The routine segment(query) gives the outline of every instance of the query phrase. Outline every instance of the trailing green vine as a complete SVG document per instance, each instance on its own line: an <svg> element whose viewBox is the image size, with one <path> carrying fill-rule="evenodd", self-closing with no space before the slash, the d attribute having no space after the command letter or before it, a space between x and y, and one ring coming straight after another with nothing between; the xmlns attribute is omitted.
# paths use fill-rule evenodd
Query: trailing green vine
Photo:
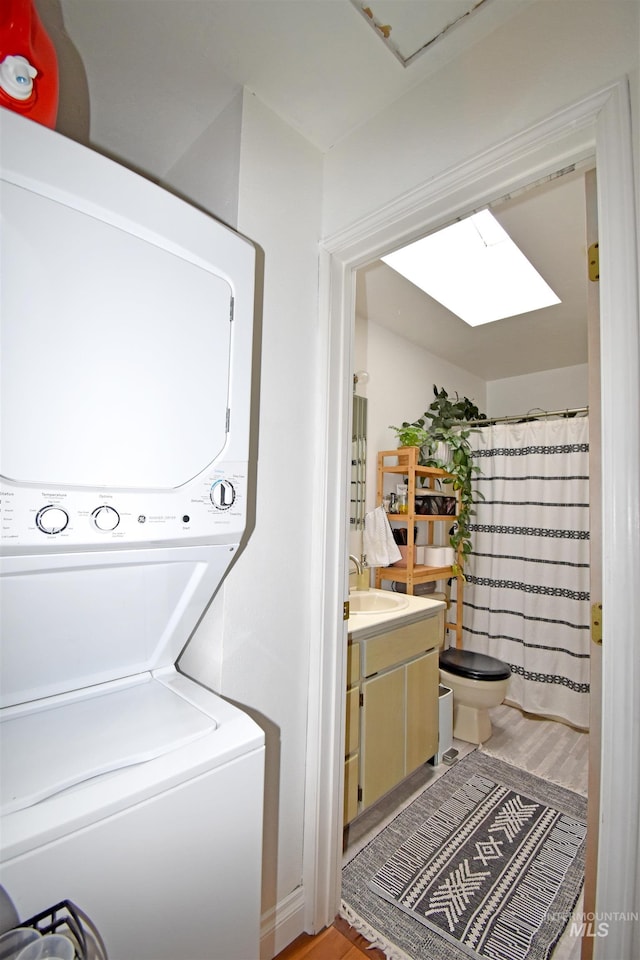
<svg viewBox="0 0 640 960"><path fill-rule="evenodd" d="M451 484L454 490L460 494L460 509L450 536L450 544L454 548L462 566L472 550L470 527L471 519L474 514L473 501L474 496L473 483L474 476L481 471L474 463L469 440L473 427L464 428L463 423L487 418L468 397L460 399L457 393L453 401L444 389L439 389L434 385L434 400L423 416L411 423L404 421L401 427L389 427L397 433L399 446L420 446L419 463L423 466L435 467L444 470L451 475ZM446 460L438 456L440 443L450 448ZM482 499L482 494L476 491L475 496Z"/></svg>

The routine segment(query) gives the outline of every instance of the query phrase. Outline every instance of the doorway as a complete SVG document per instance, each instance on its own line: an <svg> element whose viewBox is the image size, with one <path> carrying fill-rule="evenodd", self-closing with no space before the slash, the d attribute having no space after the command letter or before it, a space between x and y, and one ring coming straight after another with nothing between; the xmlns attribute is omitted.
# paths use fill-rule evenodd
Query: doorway
<svg viewBox="0 0 640 960"><path fill-rule="evenodd" d="M432 384L473 400L488 416L521 415L600 406L597 392L589 398L588 353L588 283L586 265L586 169L567 169L491 204L491 213L559 296L559 304L474 327L461 320L380 260L356 272L356 335L354 339L354 369L367 369L364 387L358 386L368 402L367 445L368 450L366 511L376 507L376 451L396 447L389 424L418 418L432 398ZM550 564L557 551L546 538L537 549L532 539L524 554L539 549L546 563L528 564L520 550L519 578L529 583L501 592L508 613L488 612L496 579L513 577L513 559L497 558L514 550L513 536L497 536L500 543L491 548L492 561L480 554L468 570L464 597L465 645L513 664L511 700L530 713L562 718L584 731L589 725L589 535L565 540L574 561L560 570ZM565 528L568 515L551 502L543 520L533 502L516 507L500 506L500 522ZM585 422L556 421L543 427L551 445L560 442L565 428L586 437ZM588 492L583 482L574 477L564 495L583 503L582 518L571 521L581 529L588 519ZM527 611L533 583L545 594L545 611L531 618ZM556 479L551 497L548 482L532 494L533 500L556 500L564 487ZM358 557L363 553L363 534L350 524L349 553ZM476 486L491 500L488 476L496 471L484 467ZM474 524L492 523L493 509L480 505ZM518 483L510 488L515 499L529 501L529 485ZM544 424L530 425L527 443L536 443ZM564 457L547 455L543 460L560 459L550 473L562 472ZM472 447L488 434L489 428L471 436ZM504 424L499 430L517 430L516 443L524 427ZM506 740L501 746L511 758L515 746ZM560 575L566 595L553 591ZM588 738L583 734L578 754L583 755ZM567 651L561 668L557 648ZM576 590L583 591L580 604L574 604ZM489 533L477 535L487 548ZM362 828L357 820L351 825L357 836ZM512 474L505 462L498 473ZM527 644L520 630L527 621ZM518 750L519 762L526 766L526 759ZM592 428L592 444L597 448L597 438ZM542 775L553 774L549 765Z"/></svg>
<svg viewBox="0 0 640 960"><path fill-rule="evenodd" d="M640 553L637 542L628 535L629 483L626 475L612 468L617 443L621 442L623 423L627 468L636 478L640 470L640 428L636 361L638 350L633 171L627 83L612 86L562 112L483 157L445 175L437 185L429 184L397 204L392 215L386 213L325 242L321 257L322 285L327 322L328 389L327 422L332 424L325 454L327 491L343 490L341 516L327 510L324 527L327 558L323 607L330 642L324 646L319 721L310 742L309 757L317 816L309 825L304 881L309 893L308 928L317 929L332 922L340 902L341 826L345 626L335 619L345 596L348 458L350 446L351 339L354 310L353 272L399 242L418 238L457 217L552 173L565 163L579 162L595 153L599 172L600 244L606 247L607 276L601 292L602 321L607 346L602 356L603 421L603 479L608 491L603 518L603 552L614 549L619 562L617 577L608 574L603 585L604 603L610 612L609 628L619 639L616 661L607 662L605 645L603 689L603 739L617 749L604 755L597 904L599 912L633 910L638 868L635 855L638 839L638 757L629 738L615 741L614 730L629 728L630 717L637 720L640 667L632 658L631 635L623 626L638 617L638 597L633 585L640 577ZM632 924L611 929L606 948L621 957L632 957Z"/></svg>

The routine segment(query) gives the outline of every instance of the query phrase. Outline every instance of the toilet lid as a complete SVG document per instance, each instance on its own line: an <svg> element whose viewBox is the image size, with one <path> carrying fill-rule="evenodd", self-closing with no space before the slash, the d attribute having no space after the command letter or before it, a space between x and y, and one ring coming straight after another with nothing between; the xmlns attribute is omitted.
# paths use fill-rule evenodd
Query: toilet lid
<svg viewBox="0 0 640 960"><path fill-rule="evenodd" d="M509 665L498 659L487 655L457 648L450 648L440 654L439 661L440 667L454 675L477 680L496 680L509 679L511 672Z"/></svg>

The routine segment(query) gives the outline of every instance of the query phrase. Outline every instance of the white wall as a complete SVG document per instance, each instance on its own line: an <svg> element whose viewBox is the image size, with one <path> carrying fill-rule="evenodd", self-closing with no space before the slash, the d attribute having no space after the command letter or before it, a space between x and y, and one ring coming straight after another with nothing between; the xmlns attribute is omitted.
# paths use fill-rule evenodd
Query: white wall
<svg viewBox="0 0 640 960"><path fill-rule="evenodd" d="M180 193L187 200L214 214L218 219L232 227L237 226L240 153L243 96L241 90L171 168L167 171L161 182Z"/></svg>
<svg viewBox="0 0 640 960"><path fill-rule="evenodd" d="M257 407L259 423L255 529L187 650L180 666L247 710L265 730L267 737L264 858L263 871L263 911L268 915L301 887L309 653L310 637L317 626L310 622L312 583L312 474L315 464L314 405L325 401L314 388L317 328L317 260L321 194L321 155L250 93L244 96L239 187L238 229L264 250L264 298ZM291 938L303 929L298 917L290 934Z"/></svg>
<svg viewBox="0 0 640 960"><path fill-rule="evenodd" d="M485 412L489 417L497 417L515 415L541 409L551 411L576 408L588 406L588 366L583 364L574 366L544 371L533 374L505 378L487 383L487 404Z"/></svg>
<svg viewBox="0 0 640 960"><path fill-rule="evenodd" d="M461 163L627 73L631 73L636 110L640 40L638 21L640 6L637 2L590 2L586 0L538 0L489 36L336 144L326 155L324 201L323 234L328 237L417 186L446 173Z"/></svg>
<svg viewBox="0 0 640 960"><path fill-rule="evenodd" d="M377 454L379 450L394 449L398 446L396 434L388 428L392 425L401 425L404 420L413 421L423 414L433 400L433 386L444 387L452 397L456 392L473 400L484 411L486 399L486 384L482 379L435 356L423 348L377 324L358 317L355 324L354 370L366 369L369 374L369 382L357 392L368 399L366 490L366 509L371 510L375 506L377 481ZM349 552L359 558L362 554L362 533L349 532ZM349 583L355 583L353 576Z"/></svg>
<svg viewBox="0 0 640 960"><path fill-rule="evenodd" d="M367 510L375 505L376 485L376 455L379 450L394 449L398 446L396 434L388 428L392 425L400 426L404 420L411 422L421 416L433 400L433 386L444 387L452 397L456 392L473 400L483 410L486 402L486 384L482 379L433 355L426 350L375 323L369 322L367 343L369 382L367 386L368 414Z"/></svg>

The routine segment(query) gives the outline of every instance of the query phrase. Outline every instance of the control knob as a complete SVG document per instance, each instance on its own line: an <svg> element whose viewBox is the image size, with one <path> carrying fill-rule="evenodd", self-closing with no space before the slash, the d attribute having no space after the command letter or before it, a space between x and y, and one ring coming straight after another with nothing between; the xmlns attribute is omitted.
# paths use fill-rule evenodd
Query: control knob
<svg viewBox="0 0 640 960"><path fill-rule="evenodd" d="M105 532L109 532L115 529L118 525L120 521L120 516L114 508L108 505L103 504L92 511L91 517L96 528L101 531Z"/></svg>
<svg viewBox="0 0 640 960"><path fill-rule="evenodd" d="M36 524L39 530L45 534L52 535L59 533L65 529L69 522L69 516L63 508L50 504L39 510L36 516Z"/></svg>
<svg viewBox="0 0 640 960"><path fill-rule="evenodd" d="M234 487L230 480L222 479L214 482L210 490L210 499L215 508L219 510L228 510L234 503L236 496L236 492Z"/></svg>

